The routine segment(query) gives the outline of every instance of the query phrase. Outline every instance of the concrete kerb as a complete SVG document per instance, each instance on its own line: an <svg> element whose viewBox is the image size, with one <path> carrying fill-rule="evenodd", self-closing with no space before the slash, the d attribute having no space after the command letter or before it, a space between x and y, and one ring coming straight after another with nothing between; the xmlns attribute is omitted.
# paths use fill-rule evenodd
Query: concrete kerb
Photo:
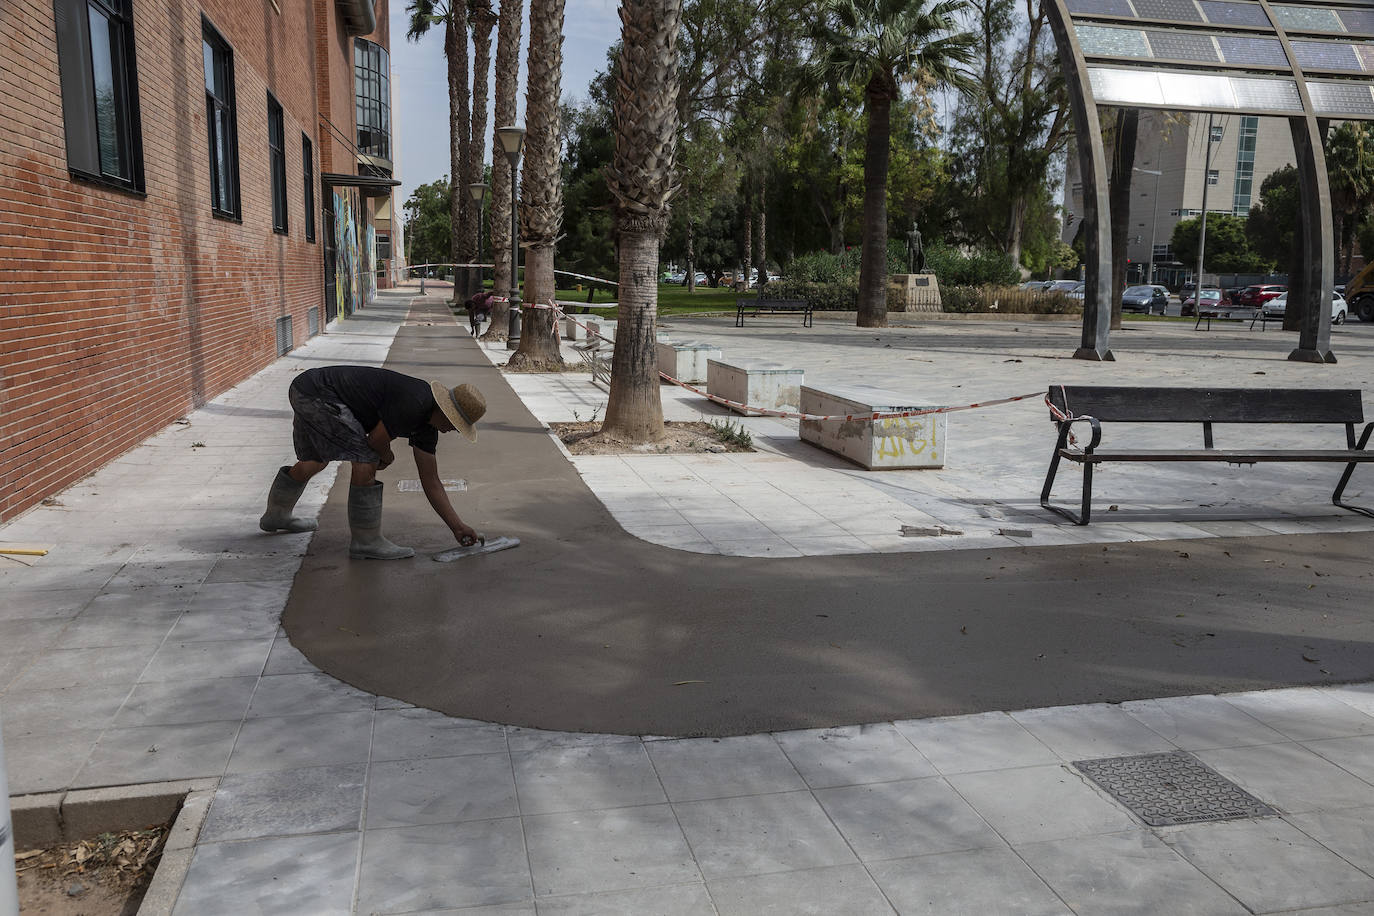
<svg viewBox="0 0 1374 916"><path fill-rule="evenodd" d="M191 863L192 854L220 780L216 778L197 779L89 789L11 797L10 802L17 850L45 848L109 832L143 829L151 825L172 822L160 860L138 911L139 916L170 916Z"/></svg>

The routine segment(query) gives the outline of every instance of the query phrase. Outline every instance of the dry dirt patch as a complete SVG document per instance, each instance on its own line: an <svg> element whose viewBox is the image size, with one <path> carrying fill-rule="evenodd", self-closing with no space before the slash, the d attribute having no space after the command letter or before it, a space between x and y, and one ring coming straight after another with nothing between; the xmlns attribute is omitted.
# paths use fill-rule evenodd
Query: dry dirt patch
<svg viewBox="0 0 1374 916"><path fill-rule="evenodd" d="M48 916L132 916L136 914L161 855L168 828L162 825L147 830L100 834L96 837L45 849L20 852L15 857L21 913Z"/></svg>
<svg viewBox="0 0 1374 916"><path fill-rule="evenodd" d="M743 427L725 421L718 423L665 421L665 439L649 445L633 444L601 434L601 422L554 423L549 425L573 455L674 454L740 452L753 451Z"/></svg>

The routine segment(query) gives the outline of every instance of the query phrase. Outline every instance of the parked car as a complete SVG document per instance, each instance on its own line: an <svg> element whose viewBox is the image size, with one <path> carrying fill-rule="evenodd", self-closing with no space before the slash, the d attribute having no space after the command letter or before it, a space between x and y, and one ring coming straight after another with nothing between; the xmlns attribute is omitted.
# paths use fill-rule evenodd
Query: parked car
<svg viewBox="0 0 1374 916"><path fill-rule="evenodd" d="M1168 294L1162 287L1145 285L1130 286L1123 292L1121 306L1123 311L1140 312L1147 314L1164 314L1166 310L1168 301Z"/></svg>
<svg viewBox="0 0 1374 916"><path fill-rule="evenodd" d="M1072 289L1067 292L1067 298L1074 299L1081 301L1085 300L1085 291L1086 285L1085 281L1078 281Z"/></svg>
<svg viewBox="0 0 1374 916"><path fill-rule="evenodd" d="M1025 290L1040 291L1045 289L1050 281L1032 279L1026 281L1021 284L1020 288Z"/></svg>
<svg viewBox="0 0 1374 916"><path fill-rule="evenodd" d="M1231 304L1219 288L1208 288L1204 287L1201 292L1203 309L1214 308ZM1184 316L1194 316L1197 312L1197 305L1194 295L1190 293L1183 299L1180 313Z"/></svg>
<svg viewBox="0 0 1374 916"><path fill-rule="evenodd" d="M1066 293L1071 293L1082 281L1070 279L1053 280L1045 286L1045 291L1058 291Z"/></svg>
<svg viewBox="0 0 1374 916"><path fill-rule="evenodd" d="M685 281L685 272L681 271L677 271L666 274L662 282L671 285L682 285Z"/></svg>
<svg viewBox="0 0 1374 916"><path fill-rule="evenodd" d="M1286 293L1287 287L1283 285L1274 284L1248 285L1233 301L1242 306L1257 307L1263 306L1267 302Z"/></svg>
<svg viewBox="0 0 1374 916"><path fill-rule="evenodd" d="M1262 307L1263 314L1266 319L1281 319L1286 315L1287 290L1278 297L1265 302ZM1339 325L1345 322L1349 308L1347 302L1339 292L1332 291L1332 300L1331 321L1333 325Z"/></svg>

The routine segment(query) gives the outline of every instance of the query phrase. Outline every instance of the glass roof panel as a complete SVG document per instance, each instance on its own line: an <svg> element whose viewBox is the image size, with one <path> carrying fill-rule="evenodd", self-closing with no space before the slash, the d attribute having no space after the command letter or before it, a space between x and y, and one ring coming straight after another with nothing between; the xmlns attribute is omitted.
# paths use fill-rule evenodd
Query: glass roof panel
<svg viewBox="0 0 1374 916"><path fill-rule="evenodd" d="M1321 82L1309 81L1307 85L1312 99L1314 108L1318 114L1346 117L1361 117L1367 119L1374 119L1374 96L1370 84L1362 81L1340 82Z"/></svg>
<svg viewBox="0 0 1374 916"><path fill-rule="evenodd" d="M1231 77L1230 81L1239 105L1243 109L1290 111L1303 111L1302 104L1296 81L1238 77Z"/></svg>
<svg viewBox="0 0 1374 916"><path fill-rule="evenodd" d="M1135 13L1128 0L1066 0L1066 6L1072 14L1114 16L1130 18L1135 18Z"/></svg>
<svg viewBox="0 0 1374 916"><path fill-rule="evenodd" d="M1150 47L1146 42L1144 32L1137 29L1117 28L1083 24L1075 24L1074 28L1083 52L1087 56L1102 56L1144 58L1148 60L1151 56Z"/></svg>
<svg viewBox="0 0 1374 916"><path fill-rule="evenodd" d="M1215 62L1219 60L1215 44L1210 36L1194 32L1149 30L1145 33L1155 58L1204 62Z"/></svg>
<svg viewBox="0 0 1374 916"><path fill-rule="evenodd" d="M1294 39L1291 43L1298 64L1304 69L1335 70L1354 72L1362 72L1362 67L1352 44L1342 42L1298 40Z"/></svg>
<svg viewBox="0 0 1374 916"><path fill-rule="evenodd" d="M1338 17L1349 33L1364 35L1374 35L1374 10L1337 10Z"/></svg>
<svg viewBox="0 0 1374 916"><path fill-rule="evenodd" d="M1196 4L1191 0L1132 0L1138 17L1148 19L1159 19L1177 22L1202 22L1203 20Z"/></svg>
<svg viewBox="0 0 1374 916"><path fill-rule="evenodd" d="M1225 2L1225 0L1200 0L1200 4L1208 22L1216 24L1253 26L1266 27L1270 24L1261 7L1254 3Z"/></svg>
<svg viewBox="0 0 1374 916"><path fill-rule="evenodd" d="M1221 50L1224 61L1229 64L1244 66L1262 66L1287 71L1289 64L1281 43L1277 38L1263 37L1218 36L1216 40Z"/></svg>
<svg viewBox="0 0 1374 916"><path fill-rule="evenodd" d="M1285 30L1302 31L1343 32L1343 27L1334 10L1309 7L1293 6L1275 3L1270 5L1276 20Z"/></svg>

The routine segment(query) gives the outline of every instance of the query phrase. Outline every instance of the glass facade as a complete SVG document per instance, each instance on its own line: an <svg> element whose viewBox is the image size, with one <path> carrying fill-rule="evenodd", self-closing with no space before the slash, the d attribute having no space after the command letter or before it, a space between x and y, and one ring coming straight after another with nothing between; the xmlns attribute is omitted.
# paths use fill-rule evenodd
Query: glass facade
<svg viewBox="0 0 1374 916"><path fill-rule="evenodd" d="M361 39L355 39L355 91L357 134L357 147L361 153L391 161L389 137L390 123L389 52L377 44Z"/></svg>
<svg viewBox="0 0 1374 916"><path fill-rule="evenodd" d="M1237 216L1247 216L1251 207L1254 173L1254 166L1259 118L1252 116L1244 116L1240 118L1237 156L1236 161L1232 213Z"/></svg>

